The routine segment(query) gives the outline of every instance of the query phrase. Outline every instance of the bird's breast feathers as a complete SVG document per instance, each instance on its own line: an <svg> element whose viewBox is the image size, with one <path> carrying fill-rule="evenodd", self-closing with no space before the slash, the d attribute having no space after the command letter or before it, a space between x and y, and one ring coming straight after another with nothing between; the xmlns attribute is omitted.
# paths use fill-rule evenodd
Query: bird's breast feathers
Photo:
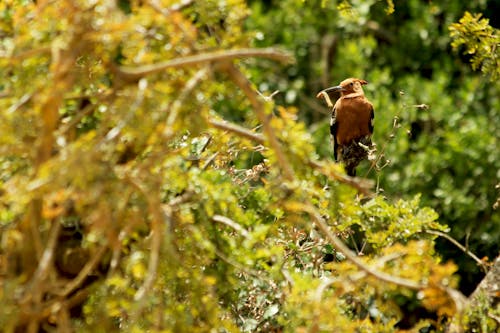
<svg viewBox="0 0 500 333"><path fill-rule="evenodd" d="M344 145L349 143L353 140L360 138L364 136L371 135L370 125L371 121L373 106L364 96L357 96L357 98L352 97L348 98L343 97L338 100L335 107L335 121L337 125L337 130L336 137L339 144Z"/></svg>

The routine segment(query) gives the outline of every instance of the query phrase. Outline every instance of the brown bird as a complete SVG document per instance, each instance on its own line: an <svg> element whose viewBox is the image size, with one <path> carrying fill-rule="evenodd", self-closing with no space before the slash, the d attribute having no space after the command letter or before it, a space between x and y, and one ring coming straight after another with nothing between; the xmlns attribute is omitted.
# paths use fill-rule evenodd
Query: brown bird
<svg viewBox="0 0 500 333"><path fill-rule="evenodd" d="M363 92L362 85L369 83L363 79L349 78L342 81L339 85L328 88L321 91L317 94L317 98L324 98L330 106L328 92L340 92L340 97L333 107L330 125L330 131L333 143L333 147L334 159L343 163L349 176L356 176L356 166L368 156L368 149L372 146L371 137L374 127L374 111L372 103L368 101Z"/></svg>

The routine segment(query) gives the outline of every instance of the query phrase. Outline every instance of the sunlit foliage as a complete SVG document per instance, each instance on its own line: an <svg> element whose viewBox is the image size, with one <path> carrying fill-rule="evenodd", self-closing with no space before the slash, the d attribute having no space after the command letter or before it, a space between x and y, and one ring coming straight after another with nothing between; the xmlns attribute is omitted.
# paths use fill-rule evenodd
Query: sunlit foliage
<svg viewBox="0 0 500 333"><path fill-rule="evenodd" d="M346 178L341 167L325 157L328 143L322 123L317 130L309 128L313 117L297 98L321 84L310 79L328 67L319 67L307 74L308 65L318 66L317 58L308 58L307 42L317 43L318 34L329 27L327 20L319 20L318 26L303 25L317 17L310 8L339 17L338 25L359 42L341 41L352 57L344 57L334 66L352 66L371 56L377 48L376 38L362 31L375 1L353 2L352 9L339 10L340 3L283 1L283 11L295 26L263 32L271 16L259 15L259 3L249 7L244 1L77 0L45 1L11 0L0 3L0 133L0 326L3 331L149 332L330 331L389 332L407 329L443 329L453 316L461 314L462 297L458 291L457 265L444 259L435 248L436 232L447 232L452 227L440 222L435 210L420 203L426 195L402 191L408 187L372 186L376 181ZM390 106L389 68L382 66L374 75L383 86L376 102L387 107L382 123L401 111L424 117L412 106L417 82L409 76L404 89L412 100ZM406 153L414 143L399 137L386 154L392 158L398 145ZM396 1L381 2L384 16L399 9ZM473 316L486 327L492 323L478 309ZM464 132L477 130L480 125L472 120ZM407 169L400 163L399 170L388 175L395 178ZM440 90L423 85L430 94ZM443 153L453 155L460 145ZM448 133L450 143L460 139ZM352 75L364 74L365 66ZM445 123L443 108L438 114ZM268 39L274 31L279 37Z"/></svg>

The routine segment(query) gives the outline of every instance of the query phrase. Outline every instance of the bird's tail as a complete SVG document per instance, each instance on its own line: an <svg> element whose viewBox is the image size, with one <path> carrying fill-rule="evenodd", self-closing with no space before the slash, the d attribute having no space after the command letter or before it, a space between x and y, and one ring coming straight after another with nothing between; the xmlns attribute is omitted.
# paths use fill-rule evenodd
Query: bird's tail
<svg viewBox="0 0 500 333"><path fill-rule="evenodd" d="M367 158L368 152L363 146L371 146L372 144L370 137L367 136L353 141L349 144L342 147L342 150L340 156L341 160L344 165L347 175L354 177L356 174L356 168L361 161ZM360 143L363 145L361 147Z"/></svg>

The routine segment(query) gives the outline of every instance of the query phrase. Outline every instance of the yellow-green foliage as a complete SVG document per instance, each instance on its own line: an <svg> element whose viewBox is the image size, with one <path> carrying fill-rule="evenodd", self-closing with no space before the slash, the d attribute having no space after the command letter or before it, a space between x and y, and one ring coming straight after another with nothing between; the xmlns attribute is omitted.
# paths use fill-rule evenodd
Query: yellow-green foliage
<svg viewBox="0 0 500 333"><path fill-rule="evenodd" d="M472 68L476 70L479 69L485 74L490 76L491 81L495 81L500 76L500 51L498 47L500 40L499 30L491 26L488 19L482 18L482 14L472 14L466 11L458 23L451 24L449 28L451 36L453 40L451 45L456 49L465 48L464 53L470 55Z"/></svg>
<svg viewBox="0 0 500 333"><path fill-rule="evenodd" d="M300 110L257 95L246 92L231 75L231 67L247 76L265 65L277 75L283 68L269 60L258 60L259 53L249 58L182 63L188 57L249 48L254 33L243 26L250 12L244 1L93 1L81 0L41 1L11 0L1 2L0 97L0 326L4 332L30 331L124 332L213 332L264 331L308 332L394 332L410 306L424 308L435 314L435 327L455 313L454 304L444 289L456 287L455 265L442 262L425 230L445 230L434 210L420 205L418 196L411 200L391 200L374 193L363 195L362 182L346 180L341 167L328 159L320 162L312 135L299 116ZM333 246L320 227L321 220L331 232L354 248L361 246L357 266ZM367 273L367 268L423 286L416 291ZM247 132L213 124L225 120L241 126ZM419 317L410 326L419 328L430 321ZM168 61L181 63L151 71L154 66ZM387 1L390 13L394 8L392 1ZM251 96L262 103L261 110Z"/></svg>

